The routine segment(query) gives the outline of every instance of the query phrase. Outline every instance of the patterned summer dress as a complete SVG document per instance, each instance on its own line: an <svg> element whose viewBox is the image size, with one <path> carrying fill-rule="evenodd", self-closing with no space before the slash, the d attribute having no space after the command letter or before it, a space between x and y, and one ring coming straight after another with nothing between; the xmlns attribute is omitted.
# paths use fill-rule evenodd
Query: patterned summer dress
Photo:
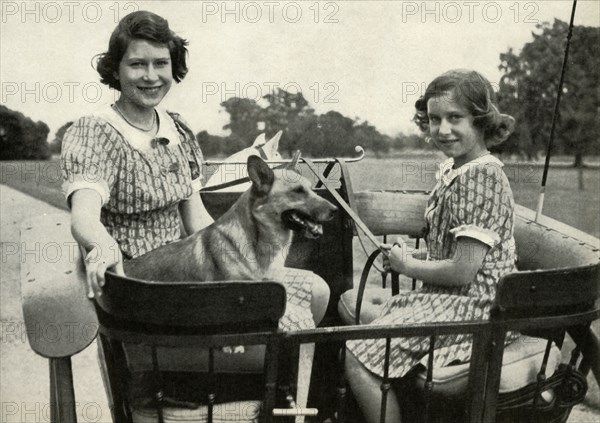
<svg viewBox="0 0 600 423"><path fill-rule="evenodd" d="M151 139L144 133L130 126L110 106L97 114L80 118L66 132L62 143L61 164L64 181L63 190L68 202L71 194L77 190L87 188L98 192L102 201L100 220L110 234L118 243L125 259L135 258L163 245L179 240L181 236L178 209L179 203L193 195L201 188L202 153L193 133L178 114L157 110L159 125L158 133ZM310 306L312 297L312 283L317 276L310 272L297 269L286 269L279 278L286 287L288 302L285 315L280 322L280 327L287 330L301 329L314 327Z"/></svg>
<svg viewBox="0 0 600 423"><path fill-rule="evenodd" d="M428 254L427 260L444 260L453 257L457 247L457 239L463 236L477 239L491 247L485 257L472 283L461 287L452 287L424 284L420 290L403 292L389 299L383 307L381 315L370 324L377 325L400 325L408 323L441 322L488 319L499 277L515 269L515 247L513 235L513 221L514 201L508 180L502 169L503 163L491 155L485 155L454 170L452 158L441 164L437 183L430 196L425 214L427 225L426 239ZM391 348L389 376L395 378L403 376L427 355L429 344L428 337L392 339ZM444 366L455 360L463 362L470 358L472 335L460 335L437 336L434 358L434 367ZM385 339L348 341L348 348L367 369L383 377Z"/></svg>

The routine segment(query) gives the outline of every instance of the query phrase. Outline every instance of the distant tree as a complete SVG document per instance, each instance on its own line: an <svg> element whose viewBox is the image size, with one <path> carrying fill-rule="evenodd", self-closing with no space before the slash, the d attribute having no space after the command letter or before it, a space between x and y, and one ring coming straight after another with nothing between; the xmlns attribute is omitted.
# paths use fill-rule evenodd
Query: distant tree
<svg viewBox="0 0 600 423"><path fill-rule="evenodd" d="M329 156L354 155L354 146L359 145L377 152L387 151L389 144L388 140L366 121L360 124L336 111L332 111L317 116L301 93L291 93L278 88L276 91L263 97L269 102L264 111L265 130L269 136L280 130L284 130L280 148L289 155L299 148L303 153L313 156Z"/></svg>
<svg viewBox="0 0 600 423"><path fill-rule="evenodd" d="M525 117L525 111L513 105L501 106L502 111L514 117L517 123L513 132L509 138L503 143L497 146L492 147L490 151L510 155L515 155L527 160L536 160L539 152L544 149L544 145L540 143L545 141L538 137L534 138L531 133L530 123Z"/></svg>
<svg viewBox="0 0 600 423"><path fill-rule="evenodd" d="M222 137L210 135L205 129L196 135L196 138L205 157L213 157L217 156L221 153L222 143Z"/></svg>
<svg viewBox="0 0 600 423"><path fill-rule="evenodd" d="M275 133L280 130L285 130L289 125L298 115L305 114L311 110L308 106L308 103L301 92L297 93L291 93L277 87L277 90L262 97L267 100L269 104L265 109L264 117L265 125L265 129L269 132Z"/></svg>
<svg viewBox="0 0 600 423"><path fill-rule="evenodd" d="M529 157L546 148L549 138L554 107L558 86L568 24L556 19L552 25L546 22L536 25L539 32L533 34L533 40L525 45L520 53L516 54L512 48L500 55L500 69L503 73L499 89L500 108L516 117L517 123L515 134L498 150L513 153L517 151ZM597 116L600 105L600 71L600 28L575 26L573 30L567 70L565 78L559 118L555 138L554 151L558 153L571 154L575 155L575 166L581 166L584 154L598 154L600 150L598 139L600 132L600 121Z"/></svg>
<svg viewBox="0 0 600 423"><path fill-rule="evenodd" d="M230 116L230 122L222 128L231 131L232 138L235 139L235 143L242 145L243 148L250 146L256 137L261 131L258 130L258 122L262 120L263 109L252 99L233 97L221 103L221 105Z"/></svg>
<svg viewBox="0 0 600 423"><path fill-rule="evenodd" d="M424 135L420 135L414 134L407 135L403 133L398 133L391 141L391 146L393 149L400 150L412 149L417 150L434 150L435 148L432 143L427 143Z"/></svg>
<svg viewBox="0 0 600 423"><path fill-rule="evenodd" d="M264 110L263 117L267 136L271 136L280 130L284 131L280 145L280 149L287 152L291 155L295 150L301 147L302 151L306 153L306 131L313 132L314 127L316 126L314 110L310 108L308 102L301 92L297 93L291 93L277 87L277 90L262 97L269 103Z"/></svg>
<svg viewBox="0 0 600 423"><path fill-rule="evenodd" d="M228 156L233 154L249 146L255 138L254 136L251 142L248 142L247 138L242 138L236 134L231 134L230 136L223 138L222 143L222 148L221 150L224 155Z"/></svg>
<svg viewBox="0 0 600 423"><path fill-rule="evenodd" d="M23 147L24 147L20 141L23 137L23 130L20 119L17 113L10 110L3 106L0 106L0 147L1 145L0 154L1 160L13 160L23 155Z"/></svg>
<svg viewBox="0 0 600 423"><path fill-rule="evenodd" d="M307 109L294 117L289 123L286 129L284 129L284 133L280 142L280 151L286 152L289 157L297 150L301 151L308 154L308 150L312 150L312 145L321 145L323 134L320 129L319 116L315 114L313 109Z"/></svg>
<svg viewBox="0 0 600 423"><path fill-rule="evenodd" d="M373 151L378 158L383 153L387 153L391 146L391 140L389 137L385 136L378 132L374 125L370 125L366 120L360 124L354 126L353 140L355 145L359 145L364 148Z"/></svg>
<svg viewBox="0 0 600 423"><path fill-rule="evenodd" d="M0 160L33 160L48 159L50 156L50 150L47 140L49 131L49 127L43 122L35 122L21 113L12 110L4 106L0 106Z"/></svg>
<svg viewBox="0 0 600 423"><path fill-rule="evenodd" d="M50 149L51 153L56 154L61 152L63 138L67 130L73 123L73 121L69 121L60 127L56 132L54 139L50 144Z"/></svg>
<svg viewBox="0 0 600 423"><path fill-rule="evenodd" d="M235 135L232 134L228 136L224 137L210 134L206 131L201 131L196 136L202 150L204 157L209 157L214 158L228 156L247 147L244 141Z"/></svg>
<svg viewBox="0 0 600 423"><path fill-rule="evenodd" d="M281 89L263 96L267 103L265 107L260 106L252 99L232 98L220 104L230 114L230 122L223 127L232 133L225 138L211 136L204 130L197 135L205 155L229 155L250 145L260 132L265 132L269 138L279 131L284 131L279 146L281 151L289 156L299 149L305 154L314 157L343 156L353 156L355 147L359 145L378 154L387 152L392 144L391 138L383 135L367 121L362 122L357 118L351 119L334 110L318 116L301 93L291 93ZM264 128L258 129L263 122Z"/></svg>
<svg viewBox="0 0 600 423"><path fill-rule="evenodd" d="M344 116L340 113L335 111L330 111L318 117L319 129L322 131L322 137L317 138L319 142L311 145L309 151L314 156L324 155L327 156L345 156L353 154L354 146L354 120Z"/></svg>

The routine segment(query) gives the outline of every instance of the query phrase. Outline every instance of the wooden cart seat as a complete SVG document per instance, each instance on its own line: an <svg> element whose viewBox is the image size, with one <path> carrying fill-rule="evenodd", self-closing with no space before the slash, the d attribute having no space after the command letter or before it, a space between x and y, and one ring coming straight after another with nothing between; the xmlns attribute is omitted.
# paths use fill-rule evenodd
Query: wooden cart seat
<svg viewBox="0 0 600 423"><path fill-rule="evenodd" d="M285 288L277 282L263 281L192 282L172 283L145 281L122 277L107 273L102 295L95 300L99 324L100 339L107 371L107 379L114 406L115 420L139 422L194 421L216 421L256 421L265 391L270 391L264 408L273 408L276 360L266 361L275 357L276 341L269 333L276 334L279 318L284 314L286 300ZM263 389L255 389L253 401L221 402L217 393L218 375L214 367L214 355L222 346L267 344L264 366L265 378L260 383ZM170 397L170 356L164 352L173 352L184 347L196 363L204 354L207 375L189 378L185 380L199 383L188 391L199 394L192 397ZM134 379L140 373L130 367L131 360L124 345L137 345L137 353L146 352L151 365L148 379ZM204 353L197 356L195 350L204 349ZM256 338L255 333L262 333L262 340ZM193 369L186 369L193 376Z"/></svg>
<svg viewBox="0 0 600 423"><path fill-rule="evenodd" d="M262 405L262 401L238 401L215 405L213 411L213 423L225 423L229 422L244 423L257 423ZM163 419L165 423L192 422L203 422L207 421L208 413L208 406L201 406L197 408L192 409L177 407L165 407L163 410ZM137 408L133 412L132 417L133 423L156 423L158 418L157 409L149 408Z"/></svg>
<svg viewBox="0 0 600 423"><path fill-rule="evenodd" d="M546 217L534 223L532 211L517 206L515 233L519 270L502 278L498 287L498 297L492 311L491 323L497 326L498 342L502 343L507 329L503 322L511 319L536 318L571 314L592 309L600 287L598 272L599 252L597 239ZM525 387L533 385L540 381L540 369L545 372L545 378L550 378L558 368L561 361L561 352L554 343L547 352L548 339L554 340L561 346L564 329L561 336L555 336L547 331L535 331L535 335L545 338L535 338L522 335L518 340L498 352L501 363L499 386L495 394L514 394L519 396ZM369 323L379 316L383 306L392 295L391 288L366 287L366 274L374 256L369 259L359 287L343 293L338 303L338 312L342 321L349 325ZM457 365L432 369L431 395L444 398L459 398L467 392L469 373L469 362ZM427 355L422 364L423 371L414 372L417 384L424 388L427 376ZM550 403L554 396L553 389L549 388L538 397ZM392 233L403 233L400 229Z"/></svg>
<svg viewBox="0 0 600 423"><path fill-rule="evenodd" d="M522 336L518 341L505 347L499 393L503 393L515 391L525 386L535 382L544 354L547 340L532 337ZM433 369L433 379L434 393L445 397L464 396L467 390L469 371L469 362ZM384 303L391 297L390 289L373 287L365 290L361 312L361 324L368 324L379 315ZM342 321L348 325L354 325L357 290L353 289L343 294L338 304L338 308ZM549 377L560 363L561 353L557 347L553 345L547 367ZM426 371L416 373L417 384L422 388L426 378ZM421 365L425 368L427 357L423 358Z"/></svg>
<svg viewBox="0 0 600 423"><path fill-rule="evenodd" d="M522 335L516 342L509 345L505 348L502 363L502 371L498 393L502 394L516 391L528 385L536 382L538 373L543 359L547 340ZM467 390L469 371L469 363L454 365L433 369L433 381L436 393L445 397L455 396L464 398ZM561 360L561 351L553 344L547 364L548 371L546 376L550 377L558 367ZM416 374L417 385L423 389L426 379L426 372L422 371ZM426 357L421 364L426 367ZM549 391L548 400L554 395Z"/></svg>

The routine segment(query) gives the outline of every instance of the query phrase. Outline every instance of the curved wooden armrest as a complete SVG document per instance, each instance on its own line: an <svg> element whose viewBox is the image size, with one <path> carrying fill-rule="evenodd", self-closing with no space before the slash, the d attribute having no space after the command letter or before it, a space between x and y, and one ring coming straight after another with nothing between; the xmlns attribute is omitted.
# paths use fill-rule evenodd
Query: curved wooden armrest
<svg viewBox="0 0 600 423"><path fill-rule="evenodd" d="M98 328L98 322L93 304L86 296L85 272L79 248L70 231L70 219L68 215L57 214L38 216L24 221L21 226L21 289L24 320L28 340L34 352L48 358L69 357L83 350L95 339Z"/></svg>
<svg viewBox="0 0 600 423"><path fill-rule="evenodd" d="M568 315L581 311L593 310L595 301L600 297L600 262L580 266L565 268L532 270L512 272L501 277L498 283L498 288L492 311L492 316L502 319L521 318L519 317L531 318L558 315Z"/></svg>

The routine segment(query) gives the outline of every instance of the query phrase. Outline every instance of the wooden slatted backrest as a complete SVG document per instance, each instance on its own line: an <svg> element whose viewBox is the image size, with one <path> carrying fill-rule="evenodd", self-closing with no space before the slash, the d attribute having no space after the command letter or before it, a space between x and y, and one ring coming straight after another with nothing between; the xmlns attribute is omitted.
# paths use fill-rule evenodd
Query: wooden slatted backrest
<svg viewBox="0 0 600 423"><path fill-rule="evenodd" d="M198 334L238 333L276 329L280 317L284 314L286 302L285 288L279 283L272 281L182 282L162 282L144 281L120 276L107 272L103 294L95 300L101 326L142 332L166 334L200 333Z"/></svg>
<svg viewBox="0 0 600 423"><path fill-rule="evenodd" d="M372 232L376 235L400 234L414 236L422 236L426 225L424 215L428 199L428 192L422 191L359 191L354 194L358 214Z"/></svg>
<svg viewBox="0 0 600 423"><path fill-rule="evenodd" d="M150 351L155 385L153 395L156 401L157 418L159 423L165 422L164 410L166 406L161 362L158 351L160 347L203 346L208 347L207 376L207 421L211 423L216 399L215 388L214 347L226 345L244 345L243 334L253 339L248 344L266 344L264 409L268 422L274 405L277 374L278 322L285 312L286 302L286 292L284 286L274 281L174 282L160 282L139 280L120 276L107 272L102 295L95 298L103 355L106 361L107 378L115 407L115 421L131 421L132 410L125 398L129 395L130 371L124 347L127 343L151 346ZM262 341L255 338L263 334Z"/></svg>
<svg viewBox="0 0 600 423"><path fill-rule="evenodd" d="M517 265L520 270L526 270L572 268L594 264L600 262L600 242L597 238L548 217L542 215L536 223L534 212L522 206L516 206L516 211L514 236L516 242L518 261Z"/></svg>

